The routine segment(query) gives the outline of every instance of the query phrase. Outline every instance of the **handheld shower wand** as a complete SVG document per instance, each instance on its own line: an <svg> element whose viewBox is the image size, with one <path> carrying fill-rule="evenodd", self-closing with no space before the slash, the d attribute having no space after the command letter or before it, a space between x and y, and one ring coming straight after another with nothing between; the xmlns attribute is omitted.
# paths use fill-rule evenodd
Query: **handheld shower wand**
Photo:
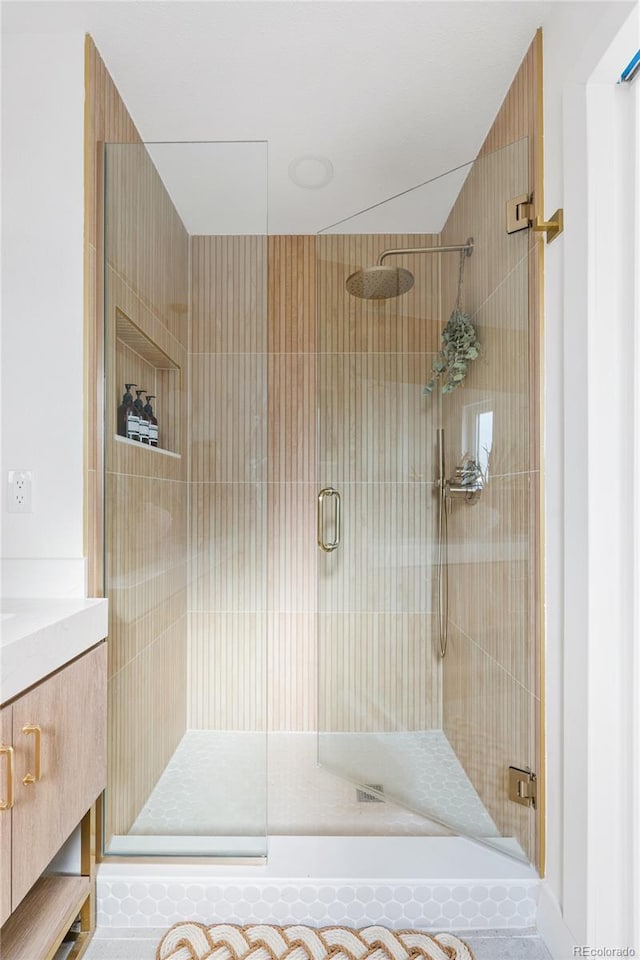
<svg viewBox="0 0 640 960"><path fill-rule="evenodd" d="M443 428L437 428L437 479L436 483L438 488L438 548L437 571L437 601L439 653L442 658L446 655L448 636L448 537L447 514L447 485L445 467L445 440Z"/></svg>

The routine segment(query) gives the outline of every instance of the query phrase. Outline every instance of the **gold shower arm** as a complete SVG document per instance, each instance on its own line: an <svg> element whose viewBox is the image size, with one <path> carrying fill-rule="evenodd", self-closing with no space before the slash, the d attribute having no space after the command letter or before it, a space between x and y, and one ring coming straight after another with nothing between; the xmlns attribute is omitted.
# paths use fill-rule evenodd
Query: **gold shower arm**
<svg viewBox="0 0 640 960"><path fill-rule="evenodd" d="M467 253L467 256L471 256L474 246L473 239L469 238L465 244L457 245L427 247L399 248L384 250L378 259L377 264L379 267L387 257L398 255L432 253L443 253L463 251Z"/></svg>

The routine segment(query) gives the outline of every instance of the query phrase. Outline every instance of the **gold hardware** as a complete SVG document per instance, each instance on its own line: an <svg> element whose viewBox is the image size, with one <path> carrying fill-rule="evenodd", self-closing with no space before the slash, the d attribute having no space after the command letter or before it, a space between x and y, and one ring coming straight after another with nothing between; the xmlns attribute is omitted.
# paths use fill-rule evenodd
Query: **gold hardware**
<svg viewBox="0 0 640 960"><path fill-rule="evenodd" d="M524 194L509 200L506 205L506 227L507 233L513 233L530 227L534 213L532 199L529 194Z"/></svg>
<svg viewBox="0 0 640 960"><path fill-rule="evenodd" d="M560 208L552 214L550 221L543 221L538 215L532 225L534 232L546 232L547 243L551 243L559 234L563 232L564 227L563 218L563 208Z"/></svg>
<svg viewBox="0 0 640 960"><path fill-rule="evenodd" d="M531 771L510 766L509 769L509 799L519 804L536 808L537 793L536 786L536 775Z"/></svg>
<svg viewBox="0 0 640 960"><path fill-rule="evenodd" d="M318 495L317 506L317 542L319 547L325 552L332 552L339 546L341 537L341 500L339 492L331 487L328 487L321 490ZM336 503L335 512L335 537L333 541L327 543L324 538L324 501L329 498L334 498Z"/></svg>
<svg viewBox="0 0 640 960"><path fill-rule="evenodd" d="M509 200L506 205L506 227L507 233L513 233L525 229L531 228L536 232L545 232L547 236L547 243L551 243L564 230L563 215L563 209L559 208L552 216L549 221L544 221L540 216L536 214L532 195L524 194Z"/></svg>
<svg viewBox="0 0 640 960"><path fill-rule="evenodd" d="M23 779L23 784L27 785L39 782L41 778L41 751L42 731L40 726L32 724L27 724L22 728L22 732L27 736L34 735L35 741L34 752L35 750L34 761L34 774L27 773Z"/></svg>
<svg viewBox="0 0 640 960"><path fill-rule="evenodd" d="M14 749L10 746L0 746L0 755L7 757L7 795L6 800L0 800L0 811L11 809L14 804Z"/></svg>

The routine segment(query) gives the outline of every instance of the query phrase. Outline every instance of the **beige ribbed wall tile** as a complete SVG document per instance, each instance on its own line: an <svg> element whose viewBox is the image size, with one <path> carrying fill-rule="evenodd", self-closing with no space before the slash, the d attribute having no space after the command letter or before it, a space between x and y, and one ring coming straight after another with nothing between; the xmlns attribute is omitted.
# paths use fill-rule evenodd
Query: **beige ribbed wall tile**
<svg viewBox="0 0 640 960"><path fill-rule="evenodd" d="M202 729L245 730L266 730L267 647L266 614L236 612L230 613L203 613L191 612L190 618L189 663L189 726Z"/></svg>
<svg viewBox="0 0 640 960"><path fill-rule="evenodd" d="M106 804L106 833L128 831L186 727L186 626L187 514L186 455L180 459L116 441L116 413L130 368L137 373L130 378L159 395L156 405L161 432L169 430L168 445L178 447L186 432L188 305L188 236L91 39L86 40L87 102L85 133L86 395L91 423L87 435L87 520L85 524L92 590L102 592L102 553L106 552L105 593L110 599L109 658L109 777ZM118 309L181 368L179 389L170 392L166 384L167 372L155 371L155 382L139 383L151 375L142 362L116 346L116 313ZM103 515L102 484L103 375L107 380L105 422L106 442L106 511ZM105 219L108 266L103 280L103 230ZM104 205L104 143L110 144L106 167L107 197ZM105 323L107 350L103 357Z"/></svg>
<svg viewBox="0 0 640 960"><path fill-rule="evenodd" d="M317 348L316 337L316 236L283 236L277 235L268 237L269 278L268 352L290 354L315 352Z"/></svg>
<svg viewBox="0 0 640 960"><path fill-rule="evenodd" d="M193 236L191 240L192 274L192 313L193 325L191 347L192 353L264 353L267 349L267 238L263 236Z"/></svg>
<svg viewBox="0 0 640 960"><path fill-rule="evenodd" d="M193 324L190 360L191 391L190 406L190 601L189 724L193 727L221 729L266 730L267 560L267 237L211 237L191 238Z"/></svg>
<svg viewBox="0 0 640 960"><path fill-rule="evenodd" d="M238 624L251 611L263 609L263 583L268 586L270 724L276 729L313 729L316 680L313 610L323 601L330 609L398 613L397 639L400 644L406 611L417 611L423 634L428 636L432 604L431 557L434 530L433 495L432 481L438 400L421 395L432 359L424 349L436 336L440 268L428 258L414 264L419 282L411 301L381 315L359 303L347 325L332 320L349 307L343 290L349 256L364 264L387 246L433 243L436 237L338 238L333 287L327 283L326 263L319 261L320 289L331 296L326 317L321 311L324 343L331 332L334 349L373 351L362 356L321 356L323 391L316 397L314 237L269 237L269 322L268 391L265 404L260 355L235 357L233 351L256 348L255 330L249 345L229 330L238 296L231 271L250 275L254 248L237 244L237 238L198 238L193 254L193 284L211 283L209 292L193 290L194 322L210 328L193 334L197 349L220 350L219 354L192 355L192 481L234 481L192 485L192 610L238 611ZM321 480L340 484L345 506L344 546L332 557L320 556L316 543L316 428L318 412L328 439ZM430 662L431 677L416 653L410 664L422 671L415 682L435 685L427 707L414 695L397 707L404 725L412 729L439 722L438 665ZM212 714L204 687L193 678L190 715L224 726L248 722L252 704L232 717L228 707ZM260 494L239 481L253 479L265 429L259 408L268 409L268 486L266 516ZM211 654L232 690L237 684L235 660L223 654L222 619L216 618L210 625ZM226 409L224 403L207 404L212 388L201 371L207 371L208 381L225 380L229 430L201 411ZM227 636L241 636L246 658L258 637L226 619ZM268 524L267 567L261 566L264 524ZM376 728L377 706L357 724ZM331 563L344 563L345 576L333 577ZM201 640L192 635L193 650L204 657ZM325 566L321 581L318 600L317 561Z"/></svg>
<svg viewBox="0 0 640 960"><path fill-rule="evenodd" d="M187 617L183 616L169 627L110 680L108 691L108 788L106 810L106 835L127 833L185 730L187 679Z"/></svg>
<svg viewBox="0 0 640 960"><path fill-rule="evenodd" d="M429 354L337 354L319 356L318 406L321 412L319 423L320 476L324 482L343 483L355 481L431 481L435 478L434 447L439 414L439 395L424 396L423 387L429 377L433 356Z"/></svg>
<svg viewBox="0 0 640 960"><path fill-rule="evenodd" d="M434 539L437 501L432 484L417 483L409 484L350 483L339 485L341 498L342 532L340 546L334 552L320 557L318 605L322 611L405 613L426 614L432 609L432 595L436 556ZM326 538L333 538L334 531L332 507L327 505Z"/></svg>
<svg viewBox="0 0 640 960"><path fill-rule="evenodd" d="M260 613L266 610L266 544L267 497L265 484L232 483L191 483L190 511L191 546L190 611L211 611L244 613Z"/></svg>
<svg viewBox="0 0 640 960"><path fill-rule="evenodd" d="M110 143L106 149L106 260L140 299L164 324L176 339L186 347L188 340L188 235L144 145ZM140 242L143 237L150 238L148 243Z"/></svg>
<svg viewBox="0 0 640 960"><path fill-rule="evenodd" d="M275 482L296 481L314 481L316 476L316 447L315 440L317 413L316 380L316 354L270 354L268 358L268 408L269 412L268 461L268 479Z"/></svg>
<svg viewBox="0 0 640 960"><path fill-rule="evenodd" d="M473 314L500 286L516 266L528 256L529 238L527 230L510 234L506 233L506 204L509 199L527 191L529 184L528 139L518 141L476 161L469 173L443 230L443 243L460 242L460 237L467 231L474 241L473 255L465 260L462 304L464 309ZM443 314L448 314L455 304L459 263L458 255L443 256ZM521 318L504 315L499 322L500 326L522 329Z"/></svg>
<svg viewBox="0 0 640 960"><path fill-rule="evenodd" d="M84 332L85 346L85 417L83 423L84 430L85 458L86 470L98 470L98 453L94 439L98 417L97 403L99 386L97 382L98 360L98 342L95 322L89 324L88 319L96 316L97 253L94 246L86 245L84 250L86 277L85 304L86 315Z"/></svg>
<svg viewBox="0 0 640 960"><path fill-rule="evenodd" d="M88 509L88 504L102 501L104 486L104 479L102 471L88 470L85 480L85 548L93 559L91 564L88 564L89 582L88 587L89 595L93 597L103 595L104 587L104 561L103 546L104 542L102 518L102 511L92 511Z"/></svg>
<svg viewBox="0 0 640 960"><path fill-rule="evenodd" d="M107 474L107 513L106 594L109 598L109 669L111 675L139 653L142 648L149 644L173 622L186 614L187 567L186 562L187 534L185 485L181 483L121 475ZM150 675L146 681L152 685L155 679Z"/></svg>
<svg viewBox="0 0 640 960"><path fill-rule="evenodd" d="M349 295L344 283L350 274L364 266L374 265L382 251L389 248L439 245L439 236L430 234L326 235L318 236L318 348L321 352L338 353L362 352L379 353L431 352L436 348L439 332L440 257L436 255L407 255L395 257L392 264L410 269L415 278L415 286L405 296L389 301L364 301Z"/></svg>
<svg viewBox="0 0 640 960"><path fill-rule="evenodd" d="M317 603L317 567L319 551L316 542L316 500L318 487L315 483L294 483L268 484L268 607L274 614L298 612L315 612ZM274 652L273 664L278 663L277 656Z"/></svg>
<svg viewBox="0 0 640 960"><path fill-rule="evenodd" d="M117 309L122 311L143 333L151 341L178 366L182 368L186 367L187 348L164 323L163 319L150 308L112 267L107 267L106 274L107 284L106 295L107 311L110 322L115 325ZM108 338L110 342L116 334L110 329Z"/></svg>
<svg viewBox="0 0 640 960"><path fill-rule="evenodd" d="M98 244L101 227L102 180L97 176L98 157L105 141L116 142L139 142L139 135L92 40L88 37L85 49L88 110L85 134L87 175L85 181L86 241L95 248Z"/></svg>
<svg viewBox="0 0 640 960"><path fill-rule="evenodd" d="M270 730L279 731L304 730L317 731L318 715L318 678L316 619L315 612L294 613L275 611L268 616L268 724Z"/></svg>
<svg viewBox="0 0 640 960"><path fill-rule="evenodd" d="M319 613L319 730L324 731L337 730L371 732L379 731L424 730L440 726L440 678L431 617L424 614L392 613Z"/></svg>
<svg viewBox="0 0 640 960"><path fill-rule="evenodd" d="M529 164L534 175L532 182L537 183L535 168L538 160L538 145L536 141L538 133L538 83L542 81L538 74L538 54L543 40L539 34L531 44L522 62L479 153L480 157L493 153L505 145L525 137L529 137Z"/></svg>
<svg viewBox="0 0 640 960"><path fill-rule="evenodd" d="M174 571L170 570L153 578L153 583L148 585L144 591L112 589L109 597L124 612L110 632L114 642L110 645L113 661L110 665L110 675L115 674L129 663L144 649L155 642L157 637L172 624L185 615L187 595L186 587L178 588ZM148 677L146 683L154 683L154 678ZM132 618L128 620L124 619L128 614ZM181 569L178 577L182 579Z"/></svg>
<svg viewBox="0 0 640 960"><path fill-rule="evenodd" d="M449 615L451 620L529 691L535 694L535 681L531 654L534 643L529 624L530 585L529 528L530 478L528 474L491 480L479 503L469 508L459 504L449 517Z"/></svg>
<svg viewBox="0 0 640 960"><path fill-rule="evenodd" d="M444 672L444 728L449 740L479 795L503 836L517 838L528 858L534 855L535 820L531 810L508 799L508 767L535 768L535 715L537 706L534 698L475 643L451 624L446 668Z"/></svg>
<svg viewBox="0 0 640 960"><path fill-rule="evenodd" d="M199 354L192 355L190 364L192 385L190 423L191 480L195 482L204 481L254 483L266 480L267 383L266 354Z"/></svg>
<svg viewBox="0 0 640 960"><path fill-rule="evenodd" d="M119 586L123 578L141 580L155 571L178 567L185 564L187 535L185 486L179 482L137 477L107 474L110 520L107 530L108 583Z"/></svg>

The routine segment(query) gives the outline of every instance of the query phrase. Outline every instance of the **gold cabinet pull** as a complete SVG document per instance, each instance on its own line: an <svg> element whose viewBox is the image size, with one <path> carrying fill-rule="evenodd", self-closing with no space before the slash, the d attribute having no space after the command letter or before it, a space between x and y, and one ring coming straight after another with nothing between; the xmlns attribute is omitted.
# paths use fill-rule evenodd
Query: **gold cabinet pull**
<svg viewBox="0 0 640 960"><path fill-rule="evenodd" d="M23 779L23 784L26 785L37 783L41 778L41 751L42 731L39 725L31 724L27 724L22 728L22 732L28 736L33 734L35 743L34 750L34 774L27 773Z"/></svg>
<svg viewBox="0 0 640 960"><path fill-rule="evenodd" d="M325 552L332 552L339 546L341 537L341 503L340 494L334 488L328 487L321 490L318 495L317 504L317 542L319 547ZM334 540L330 542L326 542L324 538L324 500L332 497L335 501L335 531Z"/></svg>
<svg viewBox="0 0 640 960"><path fill-rule="evenodd" d="M14 804L14 747L1 745L0 748L0 756L6 757L6 775L7 791L5 800L0 800L0 811L11 809Z"/></svg>

